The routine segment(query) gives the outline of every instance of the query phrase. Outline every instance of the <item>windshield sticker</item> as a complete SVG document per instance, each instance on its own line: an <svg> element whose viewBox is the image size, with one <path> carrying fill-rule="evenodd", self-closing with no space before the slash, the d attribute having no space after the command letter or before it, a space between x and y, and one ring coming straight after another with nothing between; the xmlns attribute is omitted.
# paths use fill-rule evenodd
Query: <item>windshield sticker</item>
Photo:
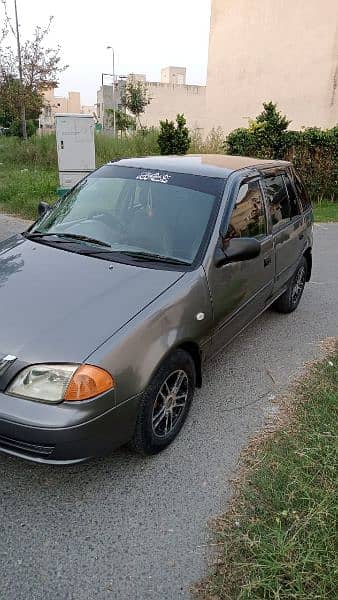
<svg viewBox="0 0 338 600"><path fill-rule="evenodd" d="M145 171L147 172L143 172L136 176L136 179L140 180L156 182L167 184L171 177L168 173L152 172Z"/></svg>

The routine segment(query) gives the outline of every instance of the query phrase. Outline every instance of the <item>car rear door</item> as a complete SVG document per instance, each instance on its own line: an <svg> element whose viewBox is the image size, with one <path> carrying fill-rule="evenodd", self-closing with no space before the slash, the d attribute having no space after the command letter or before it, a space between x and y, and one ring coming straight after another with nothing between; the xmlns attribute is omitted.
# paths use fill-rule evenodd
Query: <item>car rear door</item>
<svg viewBox="0 0 338 600"><path fill-rule="evenodd" d="M280 167L264 171L262 183L268 210L275 254L275 277L274 294L278 292L293 275L305 248L305 226L299 203L288 169Z"/></svg>
<svg viewBox="0 0 338 600"><path fill-rule="evenodd" d="M258 174L247 176L240 175L229 195L229 202L226 206L220 232L220 237L225 245L232 237L253 237L260 241L261 247L260 255L254 259L237 262L229 262L221 266L216 266L212 261L207 270L207 277L213 305L214 321L212 352L216 352L222 347L249 322L263 310L272 292L274 280L274 273L273 242L272 235L268 232L265 206Z"/></svg>

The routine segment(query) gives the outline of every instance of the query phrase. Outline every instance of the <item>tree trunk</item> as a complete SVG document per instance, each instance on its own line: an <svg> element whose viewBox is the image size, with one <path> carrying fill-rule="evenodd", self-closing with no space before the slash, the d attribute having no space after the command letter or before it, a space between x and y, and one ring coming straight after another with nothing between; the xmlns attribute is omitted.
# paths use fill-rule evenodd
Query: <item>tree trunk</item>
<svg viewBox="0 0 338 600"><path fill-rule="evenodd" d="M21 107L21 131L23 139L27 140L27 133L26 120L26 116L25 105L23 99L20 101L22 102Z"/></svg>

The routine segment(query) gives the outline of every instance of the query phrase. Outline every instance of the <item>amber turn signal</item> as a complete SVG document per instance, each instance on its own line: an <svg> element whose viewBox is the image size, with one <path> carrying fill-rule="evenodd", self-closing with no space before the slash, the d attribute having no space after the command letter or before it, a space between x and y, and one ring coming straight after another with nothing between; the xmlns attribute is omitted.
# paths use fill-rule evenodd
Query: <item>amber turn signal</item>
<svg viewBox="0 0 338 600"><path fill-rule="evenodd" d="M89 365L82 365L74 373L66 389L64 396L64 401L79 401L89 399L115 388L115 382L112 376L108 372L101 368Z"/></svg>

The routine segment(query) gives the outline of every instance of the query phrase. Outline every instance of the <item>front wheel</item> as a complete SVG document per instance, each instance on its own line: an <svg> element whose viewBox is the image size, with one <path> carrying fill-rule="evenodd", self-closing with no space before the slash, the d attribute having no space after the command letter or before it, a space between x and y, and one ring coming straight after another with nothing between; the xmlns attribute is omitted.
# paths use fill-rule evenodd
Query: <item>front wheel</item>
<svg viewBox="0 0 338 600"><path fill-rule="evenodd" d="M170 444L180 431L187 416L194 393L196 377L194 362L189 354L179 348L164 361L146 389L141 400L134 435L130 444L133 449L143 454L149 455L158 453Z"/></svg>
<svg viewBox="0 0 338 600"><path fill-rule="evenodd" d="M277 300L273 305L275 309L279 312L284 313L290 313L294 311L297 307L299 303L303 293L306 281L307 269L307 265L306 261L303 256L294 275L291 279L286 290Z"/></svg>

